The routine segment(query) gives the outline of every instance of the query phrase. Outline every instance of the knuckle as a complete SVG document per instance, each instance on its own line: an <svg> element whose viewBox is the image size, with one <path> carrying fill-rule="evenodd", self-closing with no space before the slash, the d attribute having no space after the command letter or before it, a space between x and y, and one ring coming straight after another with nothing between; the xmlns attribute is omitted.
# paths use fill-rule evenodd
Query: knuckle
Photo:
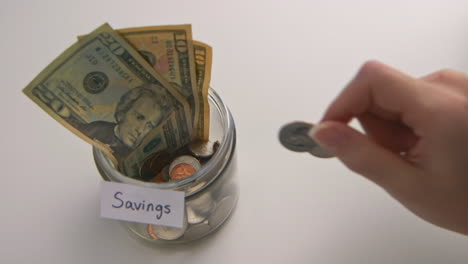
<svg viewBox="0 0 468 264"><path fill-rule="evenodd" d="M359 71L358 75L368 75L373 73L379 70L382 66L383 65L379 62L375 60L368 60L362 65Z"/></svg>
<svg viewBox="0 0 468 264"><path fill-rule="evenodd" d="M444 83L445 82L450 82L462 80L466 79L465 75L463 73L456 71L452 69L442 69L435 74L435 78L436 80Z"/></svg>
<svg viewBox="0 0 468 264"><path fill-rule="evenodd" d="M364 155L360 155L355 153L349 153L344 161L344 164L351 170L359 174L368 176L370 172L370 167L368 161Z"/></svg>
<svg viewBox="0 0 468 264"><path fill-rule="evenodd" d="M433 100L431 105L428 105L427 110L428 117L432 120L437 123L444 124L448 122L452 122L455 120L459 120L463 123L468 115L468 99L465 95L455 93L445 92Z"/></svg>
<svg viewBox="0 0 468 264"><path fill-rule="evenodd" d="M373 60L369 60L364 63L359 69L353 81L353 82L362 83L372 83L380 80L385 74L385 65L377 61Z"/></svg>
<svg viewBox="0 0 468 264"><path fill-rule="evenodd" d="M369 60L364 63L361 67L358 73L357 78L365 79L369 83L381 85L385 82L390 81L391 84L397 80L401 79L400 73L391 67L380 62L375 60Z"/></svg>
<svg viewBox="0 0 468 264"><path fill-rule="evenodd" d="M449 108L453 108L453 110L448 114L461 115L462 120L465 120L468 113L468 99L466 96L460 95L453 95L451 96L450 96L448 104Z"/></svg>
<svg viewBox="0 0 468 264"><path fill-rule="evenodd" d="M364 165L365 163L360 162L357 160L347 161L346 165L350 170L355 172L356 173L363 175L368 175L367 171Z"/></svg>

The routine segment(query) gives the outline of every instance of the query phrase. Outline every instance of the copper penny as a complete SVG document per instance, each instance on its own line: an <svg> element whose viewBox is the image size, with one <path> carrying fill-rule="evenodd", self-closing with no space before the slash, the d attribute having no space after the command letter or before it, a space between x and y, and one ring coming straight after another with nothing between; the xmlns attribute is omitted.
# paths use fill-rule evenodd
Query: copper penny
<svg viewBox="0 0 468 264"><path fill-rule="evenodd" d="M174 167L170 173L170 176L172 180L176 180L183 179L190 176L196 172L195 168L192 165L184 163L180 163Z"/></svg>
<svg viewBox="0 0 468 264"><path fill-rule="evenodd" d="M165 152L158 152L152 155L144 161L142 166L140 169L140 176L142 179L147 181L152 179L155 175L159 173L165 165L169 164L171 160L171 157L169 153Z"/></svg>
<svg viewBox="0 0 468 264"><path fill-rule="evenodd" d="M158 155L157 155L151 160L149 168L154 172L156 173L161 171L163 167L170 163L171 159L170 154L166 152L159 152Z"/></svg>
<svg viewBox="0 0 468 264"><path fill-rule="evenodd" d="M171 171L178 165L183 163L191 166L197 171L201 169L201 165L199 161L194 157L189 155L181 155L183 156L179 156L173 160L169 166L169 172L173 172Z"/></svg>
<svg viewBox="0 0 468 264"><path fill-rule="evenodd" d="M163 181L166 182L170 181L169 166L169 164L167 165L161 170L162 178Z"/></svg>
<svg viewBox="0 0 468 264"><path fill-rule="evenodd" d="M148 224L147 229L149 236L155 240L159 240L159 238L155 235L153 230L153 226L152 224Z"/></svg>
<svg viewBox="0 0 468 264"><path fill-rule="evenodd" d="M164 173L160 172L152 179L153 182L158 183L164 183L163 174Z"/></svg>

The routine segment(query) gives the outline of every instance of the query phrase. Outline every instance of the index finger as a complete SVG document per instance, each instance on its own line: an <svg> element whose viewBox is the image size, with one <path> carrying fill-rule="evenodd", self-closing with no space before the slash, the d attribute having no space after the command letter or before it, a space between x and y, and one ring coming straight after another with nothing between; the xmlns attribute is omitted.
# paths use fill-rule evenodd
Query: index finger
<svg viewBox="0 0 468 264"><path fill-rule="evenodd" d="M385 119L398 120L403 120L409 123L417 119L411 115L416 113L414 109L419 103L421 84L417 79L405 74L377 61L369 61L363 65L356 76L345 88L329 107L324 116L323 121L328 120L338 121L347 123L353 118L368 112L372 113Z"/></svg>

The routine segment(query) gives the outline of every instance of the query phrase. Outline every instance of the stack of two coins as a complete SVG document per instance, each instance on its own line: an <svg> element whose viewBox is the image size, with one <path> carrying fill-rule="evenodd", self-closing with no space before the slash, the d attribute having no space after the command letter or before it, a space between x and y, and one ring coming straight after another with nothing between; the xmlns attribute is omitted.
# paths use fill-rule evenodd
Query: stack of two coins
<svg viewBox="0 0 468 264"><path fill-rule="evenodd" d="M323 158L330 158L335 156L328 152L315 142L315 140L310 137L310 131L316 126L313 124L300 121L296 121L287 124L280 128L279 139L281 144L286 148L295 152L307 152L312 155L316 157Z"/></svg>

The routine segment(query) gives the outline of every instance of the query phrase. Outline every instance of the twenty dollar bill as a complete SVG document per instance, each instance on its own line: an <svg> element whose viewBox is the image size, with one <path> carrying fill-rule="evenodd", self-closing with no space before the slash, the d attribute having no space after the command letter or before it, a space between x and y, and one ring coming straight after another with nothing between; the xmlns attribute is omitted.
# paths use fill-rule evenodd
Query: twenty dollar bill
<svg viewBox="0 0 468 264"><path fill-rule="evenodd" d="M165 79L155 72L139 54L108 25L104 24L89 35L79 41L64 52L42 71L23 91L29 97L50 115L67 128L88 142L96 146L112 157L114 162L120 162L139 146L147 134L154 129L161 127L170 120L174 125L172 138L163 142L176 146L156 146L160 148L170 148L186 144L191 140L192 128L191 112L190 107L183 96L170 85Z"/></svg>

